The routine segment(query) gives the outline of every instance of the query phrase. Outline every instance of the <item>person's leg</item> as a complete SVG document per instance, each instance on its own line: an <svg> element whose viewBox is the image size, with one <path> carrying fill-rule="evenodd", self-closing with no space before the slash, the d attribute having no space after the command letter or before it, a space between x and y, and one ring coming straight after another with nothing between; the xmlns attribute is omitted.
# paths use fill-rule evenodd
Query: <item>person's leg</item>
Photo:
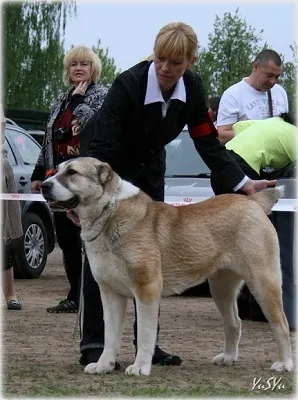
<svg viewBox="0 0 298 400"><path fill-rule="evenodd" d="M5 250L5 246L3 246L3 256L2 263L3 261L2 284L2 289L7 305L8 310L22 310L22 304L18 301L14 285L14 272L13 267L10 262L10 258L12 251Z"/></svg>
<svg viewBox="0 0 298 400"><path fill-rule="evenodd" d="M284 311L287 318L290 330L296 331L296 326L295 307L296 301L294 279L293 259L294 255L294 213L288 212L273 212L269 217L277 232L280 248L280 255L282 276L283 302ZM249 300L249 312L248 319L256 321L267 321L259 305L253 296L250 293Z"/></svg>
<svg viewBox="0 0 298 400"><path fill-rule="evenodd" d="M84 308L83 313L82 339L80 345L82 351L89 348L96 348L98 347L103 348L104 342L104 332L103 309L100 295L100 291L97 283L94 279L91 270L89 262L86 255L84 263L83 282L83 300Z"/></svg>
<svg viewBox="0 0 298 400"><path fill-rule="evenodd" d="M282 276L283 301L284 311L287 318L290 330L295 331L297 330L296 312L296 294L294 280L294 219L295 217L293 212L273 212L273 223L277 231L280 248L280 252Z"/></svg>
<svg viewBox="0 0 298 400"><path fill-rule="evenodd" d="M14 273L12 265L10 268L2 272L2 287L3 293L7 303L8 303L12 300L17 300L17 298L14 287Z"/></svg>
<svg viewBox="0 0 298 400"><path fill-rule="evenodd" d="M64 300L56 306L47 309L48 312L75 312L78 310L79 298L79 284L81 275L82 267L81 242L80 233L80 228L75 225L66 215L64 212L56 212L54 215L56 234L58 243L63 253L63 258L66 274L70 285L70 289L66 300Z"/></svg>
<svg viewBox="0 0 298 400"><path fill-rule="evenodd" d="M104 328L103 309L99 287L94 278L91 271L89 262L86 255L83 268L83 290L81 302L83 307L79 310L82 314L81 338L80 347L81 356L79 362L83 365L87 365L91 363L97 362L103 351L104 345ZM116 362L115 369L119 369L119 363Z"/></svg>

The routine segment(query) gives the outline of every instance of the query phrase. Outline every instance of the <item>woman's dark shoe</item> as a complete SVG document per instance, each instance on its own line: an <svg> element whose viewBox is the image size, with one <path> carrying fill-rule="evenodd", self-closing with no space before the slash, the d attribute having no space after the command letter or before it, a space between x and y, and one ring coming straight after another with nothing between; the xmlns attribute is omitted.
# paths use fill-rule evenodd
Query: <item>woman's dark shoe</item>
<svg viewBox="0 0 298 400"><path fill-rule="evenodd" d="M83 351L79 360L79 362L80 364L85 366L91 363L97 363L103 351L103 348L93 348L91 349L87 349ZM116 360L114 370L120 370L120 365Z"/></svg>
<svg viewBox="0 0 298 400"><path fill-rule="evenodd" d="M12 300L7 303L7 309L10 310L22 310L22 303L17 300Z"/></svg>
<svg viewBox="0 0 298 400"><path fill-rule="evenodd" d="M169 366L177 366L181 365L182 361L182 359L178 356L167 353L160 349L158 345L157 347L156 345L155 350L152 360L152 364L157 364Z"/></svg>
<svg viewBox="0 0 298 400"><path fill-rule="evenodd" d="M78 311L78 306L75 302L71 300L66 299L62 301L56 306L47 308L47 312L52 313L77 313Z"/></svg>

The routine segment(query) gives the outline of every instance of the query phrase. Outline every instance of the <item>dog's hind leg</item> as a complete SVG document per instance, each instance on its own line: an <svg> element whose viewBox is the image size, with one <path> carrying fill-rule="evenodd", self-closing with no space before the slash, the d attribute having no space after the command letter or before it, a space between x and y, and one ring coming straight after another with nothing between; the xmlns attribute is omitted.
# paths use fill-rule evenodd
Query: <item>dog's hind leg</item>
<svg viewBox="0 0 298 400"><path fill-rule="evenodd" d="M160 301L160 295L154 299L149 301L146 301L137 297L135 298L136 302L137 318L137 352L134 364L126 368L125 373L131 375L149 375L151 371L152 359L156 342L157 330L158 316Z"/></svg>
<svg viewBox="0 0 298 400"><path fill-rule="evenodd" d="M127 298L122 296L111 289L105 284L101 282L99 285L101 296L104 314L105 335L104 342L104 349L102 354L97 363L90 363L85 368L85 373L96 374L108 373L113 371L115 366L116 358L119 354L120 350L120 344L123 331L125 317L127 304Z"/></svg>
<svg viewBox="0 0 298 400"><path fill-rule="evenodd" d="M238 347L241 334L241 321L238 315L237 296L242 285L242 281L238 274L227 269L224 269L217 272L208 279L210 287L211 294L223 318L224 331L225 335L225 343L223 353L220 354L213 358L212 363L219 365L231 365L237 360L238 354Z"/></svg>
<svg viewBox="0 0 298 400"><path fill-rule="evenodd" d="M275 371L292 371L294 367L290 339L289 329L287 320L283 310L282 295L281 282L280 273L272 271L268 274L263 274L260 272L266 268L264 266L260 265L258 269L258 276L254 276L251 280L246 282L251 292L259 304L269 323L278 345L279 360L273 363L271 369Z"/></svg>

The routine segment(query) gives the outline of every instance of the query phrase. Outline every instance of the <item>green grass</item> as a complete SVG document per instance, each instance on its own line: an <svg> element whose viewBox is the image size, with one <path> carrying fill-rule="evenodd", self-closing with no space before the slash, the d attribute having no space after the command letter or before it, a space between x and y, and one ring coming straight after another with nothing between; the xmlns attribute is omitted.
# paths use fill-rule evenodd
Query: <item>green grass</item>
<svg viewBox="0 0 298 400"><path fill-rule="evenodd" d="M29 397L128 397L154 397L185 398L210 397L293 397L295 388L293 376L282 374L282 382L286 389L271 391L251 391L249 385L240 386L233 381L228 382L224 375L220 378L200 374L188 373L182 370L160 368L157 374L147 377L124 376L124 370L112 374L91 376L84 374L80 366L68 366L64 368L60 365L47 366L46 371L42 368L42 364L22 366L16 363L5 367L2 373L2 394L5 398L22 396Z"/></svg>

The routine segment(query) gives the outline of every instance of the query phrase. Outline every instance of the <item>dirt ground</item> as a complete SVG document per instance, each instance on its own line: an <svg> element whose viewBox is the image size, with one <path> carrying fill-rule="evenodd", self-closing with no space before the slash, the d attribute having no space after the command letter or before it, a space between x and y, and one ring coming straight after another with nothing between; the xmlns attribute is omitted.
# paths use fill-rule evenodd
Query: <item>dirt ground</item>
<svg viewBox="0 0 298 400"><path fill-rule="evenodd" d="M250 396L263 395L270 396L291 397L295 388L295 374L271 372L269 368L277 358L277 348L268 324L260 322L244 321L242 327L242 336L239 352L239 360L231 367L214 366L211 362L212 358L222 350L223 334L220 316L211 298L182 297L178 296L162 300L160 322L161 327L160 344L162 348L180 356L184 360L180 367L153 366L151 377L133 377L124 375L124 370L133 360L134 354L132 329L133 317L132 303L130 300L119 361L121 365L121 370L105 376L93 376L84 374L83 367L78 364L79 354L79 345L73 337L77 314L50 314L46 312L46 307L54 305L65 297L68 290L68 285L62 264L60 251L57 247L49 258L48 263L41 277L36 280L17 280L15 285L19 298L23 303L23 311L12 311L2 310L2 396L7 397L32 396L43 397L74 396L78 397L135 396L167 397L180 396L227 396L231 395ZM295 354L296 336L292 333L291 338ZM257 387L252 391L253 385L258 381Z"/></svg>

